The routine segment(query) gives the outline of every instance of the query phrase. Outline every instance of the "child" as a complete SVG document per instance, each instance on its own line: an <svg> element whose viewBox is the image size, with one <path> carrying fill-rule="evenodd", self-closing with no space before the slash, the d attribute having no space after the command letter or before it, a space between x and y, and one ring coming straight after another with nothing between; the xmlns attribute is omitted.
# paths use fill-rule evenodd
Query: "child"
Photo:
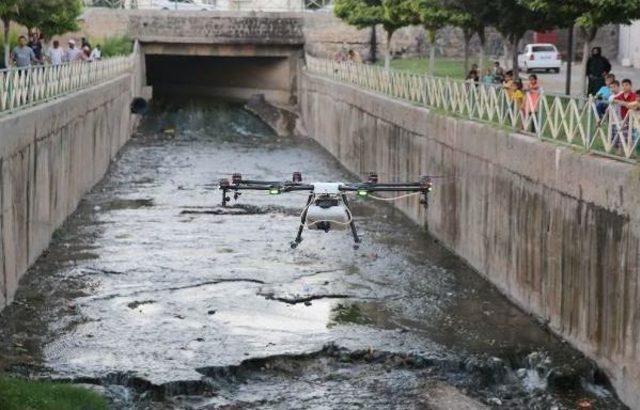
<svg viewBox="0 0 640 410"><path fill-rule="evenodd" d="M525 95L523 89L523 85L522 80L519 79L511 82L511 98L515 106L519 111L523 106Z"/></svg>
<svg viewBox="0 0 640 410"><path fill-rule="evenodd" d="M491 86L493 84L494 78L492 71L489 67L485 71L485 73L482 80L483 84L487 86Z"/></svg>
<svg viewBox="0 0 640 410"><path fill-rule="evenodd" d="M596 103L596 108L599 115L601 117L605 114L606 110L609 105L609 101L611 96L611 85L615 79L615 75L611 74L605 75L605 85L599 89L595 95Z"/></svg>

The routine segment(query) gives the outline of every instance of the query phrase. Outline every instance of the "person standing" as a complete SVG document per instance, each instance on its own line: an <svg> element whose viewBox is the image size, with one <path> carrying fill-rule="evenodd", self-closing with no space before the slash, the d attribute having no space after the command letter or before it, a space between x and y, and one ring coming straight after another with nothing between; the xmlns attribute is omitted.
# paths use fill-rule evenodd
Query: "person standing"
<svg viewBox="0 0 640 410"><path fill-rule="evenodd" d="M91 53L90 57L92 61L96 61L101 60L101 56L102 52L101 53L101 48L100 44L97 44L95 48L91 51Z"/></svg>
<svg viewBox="0 0 640 410"><path fill-rule="evenodd" d="M73 62L77 61L81 59L82 51L81 49L77 48L76 49L76 45L75 40L71 39L68 42L68 48L65 54L64 62Z"/></svg>
<svg viewBox="0 0 640 410"><path fill-rule="evenodd" d="M47 55L48 60L50 64L55 65L59 65L63 63L65 54L64 50L61 48L58 40L53 40L53 46L48 50Z"/></svg>
<svg viewBox="0 0 640 410"><path fill-rule="evenodd" d="M19 44L13 49L11 54L10 59L18 68L26 68L31 67L32 63L36 62L36 57L34 52L31 48L27 46L27 39L24 35L20 35L18 42Z"/></svg>
<svg viewBox="0 0 640 410"><path fill-rule="evenodd" d="M591 55L587 62L586 73L588 80L588 95L595 95L598 91L605 83L605 77L611 70L611 65L608 59L601 55L601 47L593 47Z"/></svg>
<svg viewBox="0 0 640 410"><path fill-rule="evenodd" d="M44 63L42 49L43 51L42 39L42 35L40 34L33 33L30 40L28 44L29 47L33 50L36 57L36 61L40 64Z"/></svg>
<svg viewBox="0 0 640 410"><path fill-rule="evenodd" d="M504 79L504 69L501 67L500 62L496 61L495 60L494 65L492 70L492 74L494 78L494 82L498 84L500 84Z"/></svg>

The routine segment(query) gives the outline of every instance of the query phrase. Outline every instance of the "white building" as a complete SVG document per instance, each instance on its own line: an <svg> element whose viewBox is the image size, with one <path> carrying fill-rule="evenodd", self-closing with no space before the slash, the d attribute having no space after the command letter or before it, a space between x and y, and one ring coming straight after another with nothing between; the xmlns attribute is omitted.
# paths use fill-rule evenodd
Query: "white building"
<svg viewBox="0 0 640 410"><path fill-rule="evenodd" d="M633 66L640 69L640 20L639 20L630 25L620 26L618 59L623 66Z"/></svg>

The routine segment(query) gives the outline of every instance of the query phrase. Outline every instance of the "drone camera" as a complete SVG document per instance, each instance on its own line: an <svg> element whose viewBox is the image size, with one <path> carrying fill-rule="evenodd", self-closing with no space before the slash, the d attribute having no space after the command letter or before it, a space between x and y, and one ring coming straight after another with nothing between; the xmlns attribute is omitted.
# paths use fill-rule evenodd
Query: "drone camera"
<svg viewBox="0 0 640 410"><path fill-rule="evenodd" d="M237 185L241 183L242 181L242 177L240 173L234 173L232 176L232 183L235 185Z"/></svg>
<svg viewBox="0 0 640 410"><path fill-rule="evenodd" d="M377 184L379 181L378 174L374 172L370 172L368 176L368 183L373 184Z"/></svg>
<svg viewBox="0 0 640 410"><path fill-rule="evenodd" d="M302 176L301 172L297 171L295 172L293 172L293 174L292 179L293 183L301 183L302 181Z"/></svg>
<svg viewBox="0 0 640 410"><path fill-rule="evenodd" d="M228 188L230 185L229 180L225 178L221 179L219 179L219 187L222 188Z"/></svg>

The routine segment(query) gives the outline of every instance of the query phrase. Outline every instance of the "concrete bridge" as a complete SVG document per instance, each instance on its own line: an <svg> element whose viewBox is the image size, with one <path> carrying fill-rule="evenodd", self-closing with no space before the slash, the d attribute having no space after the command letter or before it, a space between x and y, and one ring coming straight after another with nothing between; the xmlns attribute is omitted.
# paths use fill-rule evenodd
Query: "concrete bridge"
<svg viewBox="0 0 640 410"><path fill-rule="evenodd" d="M128 33L139 41L146 66L147 81L157 95L172 93L192 95L224 97L246 100L256 93L264 94L268 101L283 104L295 104L296 72L304 42L302 13L191 12L172 12L144 10L130 13Z"/></svg>
<svg viewBox="0 0 640 410"><path fill-rule="evenodd" d="M544 141L541 135L524 135L517 112L499 112L503 119L517 119L494 126L470 111L464 104L431 107L428 84L434 84L433 102L443 95L437 87L452 89L460 85L404 77L401 73L371 73L376 68L347 66L301 70L298 64L303 46L303 20L300 14L132 12L128 30L141 44L129 70L61 98L0 117L2 188L2 271L0 306L11 302L20 277L46 247L53 232L75 208L84 193L100 179L136 125L137 117L127 109L131 98L141 95L144 83L153 87L155 95L175 94L244 99L259 92L275 103L299 104L300 116L309 134L346 167L356 173L373 169L404 177L427 172L452 176L448 183L434 192L433 208L428 213L403 201L398 207L465 260L519 306L544 321L550 328L596 361L606 371L623 400L634 409L640 408L640 294L637 289L640 281L640 184L636 164L597 156ZM470 88L461 86L456 93L467 104L477 94L463 94ZM577 113L590 111L572 100ZM552 126L560 129L578 116ZM571 139L585 130L577 126ZM477 101L492 101L484 95Z"/></svg>

